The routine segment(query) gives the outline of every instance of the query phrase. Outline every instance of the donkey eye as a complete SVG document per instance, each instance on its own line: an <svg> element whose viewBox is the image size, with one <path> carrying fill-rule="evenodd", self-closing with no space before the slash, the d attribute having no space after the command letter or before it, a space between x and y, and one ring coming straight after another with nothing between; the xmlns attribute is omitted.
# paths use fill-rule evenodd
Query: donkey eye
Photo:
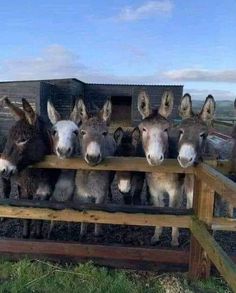
<svg viewBox="0 0 236 293"><path fill-rule="evenodd" d="M107 136L108 132L106 131L105 130L102 134L103 136Z"/></svg>
<svg viewBox="0 0 236 293"><path fill-rule="evenodd" d="M146 128L143 128L142 131L145 132L147 131Z"/></svg>
<svg viewBox="0 0 236 293"><path fill-rule="evenodd" d="M78 131L76 130L72 132L74 133L73 134L76 136L78 136Z"/></svg>
<svg viewBox="0 0 236 293"><path fill-rule="evenodd" d="M86 131L82 130L80 132L83 137L86 133Z"/></svg>
<svg viewBox="0 0 236 293"><path fill-rule="evenodd" d="M27 143L29 139L20 139L22 140L19 140L15 143L19 146L22 146Z"/></svg>
<svg viewBox="0 0 236 293"><path fill-rule="evenodd" d="M52 135L55 136L56 136L57 132L55 129L53 130L52 131Z"/></svg>
<svg viewBox="0 0 236 293"><path fill-rule="evenodd" d="M165 130L164 128L164 132L168 132L168 128L166 128Z"/></svg>
<svg viewBox="0 0 236 293"><path fill-rule="evenodd" d="M181 128L179 131L179 132L181 136L184 132Z"/></svg>
<svg viewBox="0 0 236 293"><path fill-rule="evenodd" d="M202 133L200 133L200 137L202 138L206 138L206 133L204 132Z"/></svg>

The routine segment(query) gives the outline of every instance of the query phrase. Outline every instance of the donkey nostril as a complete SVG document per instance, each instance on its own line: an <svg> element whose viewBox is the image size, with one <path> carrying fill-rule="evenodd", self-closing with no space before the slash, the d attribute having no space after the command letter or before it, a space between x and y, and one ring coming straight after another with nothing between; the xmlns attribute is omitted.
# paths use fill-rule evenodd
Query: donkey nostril
<svg viewBox="0 0 236 293"><path fill-rule="evenodd" d="M2 168L2 173L3 175L6 171L5 167L3 170Z"/></svg>
<svg viewBox="0 0 236 293"><path fill-rule="evenodd" d="M160 161L162 161L164 158L162 154L160 157Z"/></svg>
<svg viewBox="0 0 236 293"><path fill-rule="evenodd" d="M189 160L189 162L192 162L193 161L193 157L192 156Z"/></svg>
<svg viewBox="0 0 236 293"><path fill-rule="evenodd" d="M150 154L147 155L148 159L152 159L151 158Z"/></svg>

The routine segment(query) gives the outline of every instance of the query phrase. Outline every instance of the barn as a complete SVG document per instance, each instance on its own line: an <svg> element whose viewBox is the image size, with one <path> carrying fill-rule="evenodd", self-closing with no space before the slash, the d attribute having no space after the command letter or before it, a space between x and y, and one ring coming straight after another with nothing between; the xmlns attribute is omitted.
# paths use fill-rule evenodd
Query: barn
<svg viewBox="0 0 236 293"><path fill-rule="evenodd" d="M153 106L158 106L160 103L161 97L164 91L168 89L173 91L175 98L173 115L173 119L177 117L177 108L183 92L183 85L147 85L125 84L104 84L86 83L74 78L69 78L67 79L37 80L31 81L22 81L0 82L0 96L7 96L16 103L20 104L21 100L23 97L29 100L32 106L36 108L37 112L47 119L47 100L51 99L56 108L61 114L63 118L66 118L70 112L77 97L82 96L84 99L88 109L92 110L97 107L101 107L105 100L110 96L113 106L112 120L114 124L121 124L125 126L136 125L140 120L140 116L137 110L137 99L138 95L141 90L146 90L150 96ZM0 111L0 136L4 137L13 122L13 120L7 108L2 108Z"/></svg>

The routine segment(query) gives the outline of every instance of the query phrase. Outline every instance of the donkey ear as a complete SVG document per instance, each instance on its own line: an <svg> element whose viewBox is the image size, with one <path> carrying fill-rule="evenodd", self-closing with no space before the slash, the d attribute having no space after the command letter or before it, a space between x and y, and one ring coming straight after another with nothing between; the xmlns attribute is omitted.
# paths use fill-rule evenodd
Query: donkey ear
<svg viewBox="0 0 236 293"><path fill-rule="evenodd" d="M174 97L172 92L170 91L165 91L163 94L161 102L161 105L158 111L160 115L166 118L171 114L173 109Z"/></svg>
<svg viewBox="0 0 236 293"><path fill-rule="evenodd" d="M25 119L25 115L24 111L15 105L10 102L10 101L7 97L3 97L1 100L1 104L5 104L9 109L11 113L15 119L16 120L18 120Z"/></svg>
<svg viewBox="0 0 236 293"><path fill-rule="evenodd" d="M50 122L54 125L55 124L60 120L61 120L61 116L60 115L57 111L49 99L47 102L47 111Z"/></svg>
<svg viewBox="0 0 236 293"><path fill-rule="evenodd" d="M137 127L133 129L132 134L132 145L136 147L137 147L138 144L140 140L141 136L141 135L140 131L138 127Z"/></svg>
<svg viewBox="0 0 236 293"><path fill-rule="evenodd" d="M189 117L193 116L192 106L192 102L190 94L186 93L181 99L180 105L179 108L179 115L180 115L182 119L191 118Z"/></svg>
<svg viewBox="0 0 236 293"><path fill-rule="evenodd" d="M88 115L87 112L86 107L82 99L79 99L77 103L76 102L77 111L78 111L77 113L81 122L81 120L83 121L88 119Z"/></svg>
<svg viewBox="0 0 236 293"><path fill-rule="evenodd" d="M70 115L70 118L68 118L76 124L77 124L78 126L81 121L81 117L79 111L78 102L79 104L79 100L78 98L75 102L73 109Z"/></svg>
<svg viewBox="0 0 236 293"><path fill-rule="evenodd" d="M23 110L25 114L25 117L28 122L30 125L34 125L36 121L37 117L37 116L34 110L26 99L23 98L22 101Z"/></svg>
<svg viewBox="0 0 236 293"><path fill-rule="evenodd" d="M108 99L105 103L101 111L100 110L100 115L103 120L107 123L111 122L110 121L110 119L112 111L112 104L110 100Z"/></svg>
<svg viewBox="0 0 236 293"><path fill-rule="evenodd" d="M141 91L138 96L138 110L142 117L143 120L151 114L151 112L150 98L145 91Z"/></svg>
<svg viewBox="0 0 236 293"><path fill-rule="evenodd" d="M206 122L211 122L214 116L215 112L215 101L212 95L208 95L203 106L201 111L200 114L201 119Z"/></svg>
<svg viewBox="0 0 236 293"><path fill-rule="evenodd" d="M114 138L118 146L119 145L120 145L121 142L123 137L124 133L123 129L120 127L118 127L115 131L113 135Z"/></svg>

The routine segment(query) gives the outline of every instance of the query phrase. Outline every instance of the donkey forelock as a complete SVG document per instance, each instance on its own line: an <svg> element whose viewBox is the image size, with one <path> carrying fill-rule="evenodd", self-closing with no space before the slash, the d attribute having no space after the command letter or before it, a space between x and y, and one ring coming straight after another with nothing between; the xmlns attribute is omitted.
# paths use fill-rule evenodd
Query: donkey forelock
<svg viewBox="0 0 236 293"><path fill-rule="evenodd" d="M185 94L181 100L179 111L180 115L183 119L179 125L179 135L178 150L179 154L178 156L178 160L181 166L185 168L190 166L194 164L200 158L205 146L208 133L209 126L214 116L215 110L215 103L214 98L210 95L207 97L201 110L199 113L194 113L192 107L192 103L190 94Z"/></svg>
<svg viewBox="0 0 236 293"><path fill-rule="evenodd" d="M151 110L151 106L150 97L143 90L138 97L138 109L143 119L139 126L141 133L143 147L147 160L150 165L158 165L162 163L165 157L168 153L168 130L170 126L170 123L167 119L170 115L173 109L174 97L172 91L165 91L162 97L161 104L158 110Z"/></svg>

